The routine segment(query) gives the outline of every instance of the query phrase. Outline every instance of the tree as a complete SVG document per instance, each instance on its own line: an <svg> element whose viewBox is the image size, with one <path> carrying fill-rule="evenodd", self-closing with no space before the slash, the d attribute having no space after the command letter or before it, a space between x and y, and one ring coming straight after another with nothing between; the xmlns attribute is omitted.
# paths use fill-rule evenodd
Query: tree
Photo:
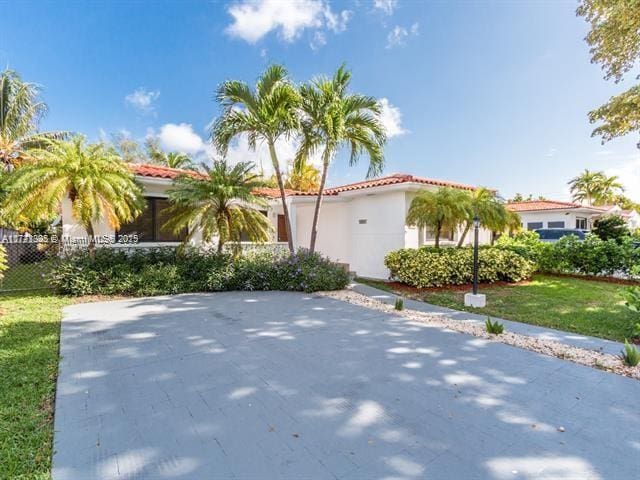
<svg viewBox="0 0 640 480"><path fill-rule="evenodd" d="M591 62L600 64L605 73L605 80L613 79L617 83L624 79L625 74L632 70L640 58L640 3L636 0L583 0L577 10L577 14L585 18L591 28L585 39L590 46ZM600 136L604 142L629 133L640 131L640 85L636 85L621 94L611 97L608 103L589 113L590 123L602 122L593 132L591 136Z"/></svg>
<svg viewBox="0 0 640 480"><path fill-rule="evenodd" d="M242 134L246 135L250 149L255 149L258 142L266 142L279 187L290 253L294 253L294 249L289 212L285 195L284 182L275 146L278 139L288 139L297 131L299 124L297 109L300 103L300 97L297 90L289 81L286 69L279 65L270 65L258 80L255 89L251 89L245 82L234 80L224 82L217 90L217 99L223 108L223 113L213 123L211 134L214 143L220 153L225 155L232 140Z"/></svg>
<svg viewBox="0 0 640 480"><path fill-rule="evenodd" d="M320 187L320 170L308 162L304 162L297 165L292 165L285 181L285 188L306 192L318 192Z"/></svg>
<svg viewBox="0 0 640 480"><path fill-rule="evenodd" d="M406 220L408 225L420 228L428 228L435 233L435 247L439 249L439 242L442 231L452 230L456 228L464 221L468 220L468 196L466 192L462 190L448 187L442 187L435 191L429 190L421 190L412 201L409 208Z"/></svg>
<svg viewBox="0 0 640 480"><path fill-rule="evenodd" d="M613 239L619 241L624 237L630 235L630 232L626 224L626 222L620 215L606 215L596 220L594 223L593 233L603 240Z"/></svg>
<svg viewBox="0 0 640 480"><path fill-rule="evenodd" d="M218 235L218 252L222 252L224 244L228 242L239 242L244 232L251 241L263 242L267 241L272 227L268 219L259 209L268 207L264 200L254 195L253 191L263 185L258 176L252 173L253 164L249 162L240 162L231 168L226 161L214 161L212 168L206 168L206 176L189 174L185 173L177 178L168 193L171 204L166 210L170 217L163 227L177 233L187 228L188 232L184 243L189 241L197 230L201 230L203 241L210 242L214 235Z"/></svg>
<svg viewBox="0 0 640 480"><path fill-rule="evenodd" d="M39 99L40 89L36 84L24 82L16 72L7 69L0 73L0 159L3 171L11 170L30 157L30 150L44 147L48 140L61 139L67 136L67 132L38 132L38 124L47 111L47 105Z"/></svg>
<svg viewBox="0 0 640 480"><path fill-rule="evenodd" d="M160 147L158 137L150 137L145 141L146 155L152 163L177 169L197 169L193 161L186 153L180 152L166 152Z"/></svg>
<svg viewBox="0 0 640 480"><path fill-rule="evenodd" d="M10 217L26 217L35 222L45 219L58 212L62 199L67 198L71 201L72 213L88 233L89 250L92 255L95 248L94 223L104 218L114 230L118 230L122 222L131 222L143 209L142 190L135 182L133 173L114 151L102 143L86 144L84 137L78 136L69 141L50 140L44 148L33 150L29 153L33 161L24 162L11 176L7 184L8 192L3 207Z"/></svg>
<svg viewBox="0 0 640 480"><path fill-rule="evenodd" d="M316 251L317 229L325 184L330 164L340 149L346 146L350 151L349 165L355 165L363 152L369 156L368 178L380 174L384 164L384 155L383 148L386 141L385 131L380 119L381 108L376 98L347 92L352 74L342 65L331 78L320 77L300 87L302 118L301 122L302 140L296 156L296 165L302 162L318 151L322 151L322 173L313 216L310 243L310 252Z"/></svg>
<svg viewBox="0 0 640 480"><path fill-rule="evenodd" d="M473 224L473 218L476 216L480 219L480 225L494 232L500 232L506 229L508 224L507 211L504 205L498 200L494 191L481 187L467 194L466 204L467 214L466 222L457 246L462 246L467 235Z"/></svg>
<svg viewBox="0 0 640 480"><path fill-rule="evenodd" d="M585 202L589 205L603 205L612 202L618 193L624 190L619 181L617 176L607 176L602 171L596 172L585 169L581 174L571 179L568 183L574 201Z"/></svg>

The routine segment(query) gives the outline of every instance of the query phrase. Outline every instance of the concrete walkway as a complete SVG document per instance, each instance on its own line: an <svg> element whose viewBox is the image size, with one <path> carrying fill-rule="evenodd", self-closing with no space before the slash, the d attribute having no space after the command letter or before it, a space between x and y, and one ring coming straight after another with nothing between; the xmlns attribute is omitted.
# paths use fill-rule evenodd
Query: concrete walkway
<svg viewBox="0 0 640 480"><path fill-rule="evenodd" d="M53 479L373 479L632 479L640 473L640 382L501 344L447 331L325 297L283 292L225 293L170 296L69 306L62 323L61 360L56 398Z"/></svg>
<svg viewBox="0 0 640 480"><path fill-rule="evenodd" d="M506 329L512 332L548 340L552 340L574 346L616 355L624 348L624 344L610 340L557 330L499 318L494 316L490 317L504 324ZM405 308L415 310L466 322L484 324L488 315L481 313L473 313L456 310L419 301L404 298ZM357 292L385 303L393 305L398 296L388 292L366 285L354 282L350 287Z"/></svg>

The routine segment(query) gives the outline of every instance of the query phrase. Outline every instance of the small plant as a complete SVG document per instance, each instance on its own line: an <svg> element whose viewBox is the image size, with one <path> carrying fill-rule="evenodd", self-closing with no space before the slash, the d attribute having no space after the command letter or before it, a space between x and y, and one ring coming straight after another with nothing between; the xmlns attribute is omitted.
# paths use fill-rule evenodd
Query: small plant
<svg viewBox="0 0 640 480"><path fill-rule="evenodd" d="M626 339L624 349L622 350L620 355L621 359L625 365L633 367L633 366L637 366L640 362L640 353L635 346L630 345Z"/></svg>
<svg viewBox="0 0 640 480"><path fill-rule="evenodd" d="M397 297L395 301L395 305L394 306L395 310L402 311L404 308L404 302L402 298L398 297Z"/></svg>
<svg viewBox="0 0 640 480"><path fill-rule="evenodd" d="M490 334L498 335L503 333L504 331L504 325L498 322L497 320L492 322L491 318L487 316L487 319L485 323L487 332Z"/></svg>

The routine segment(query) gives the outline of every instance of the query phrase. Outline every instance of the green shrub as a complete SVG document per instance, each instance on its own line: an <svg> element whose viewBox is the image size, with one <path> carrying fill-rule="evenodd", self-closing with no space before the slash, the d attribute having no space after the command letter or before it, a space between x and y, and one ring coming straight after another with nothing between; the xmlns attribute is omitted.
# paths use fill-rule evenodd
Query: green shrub
<svg viewBox="0 0 640 480"><path fill-rule="evenodd" d="M418 288L466 284L471 283L473 279L473 249L469 247L459 248L447 248L437 249L429 247L424 247L417 249L402 249L390 252L385 258L385 264L390 271L392 276L404 283ZM482 247L479 252L479 281L489 283L500 281L516 282L529 278L534 269L534 263L515 253L507 250L490 247Z"/></svg>
<svg viewBox="0 0 640 480"><path fill-rule="evenodd" d="M146 296L190 292L236 290L279 290L302 291L334 290L344 288L349 280L347 271L316 253L312 254L302 250L292 256L282 252L256 252L234 258L230 255L194 249L177 250L172 248L122 250L105 248L97 250L93 260L84 252L75 252L59 259L48 279L58 293L74 295L103 294L109 295L116 294Z"/></svg>
<svg viewBox="0 0 640 480"><path fill-rule="evenodd" d="M607 215L597 219L594 223L593 233L601 239L606 240L612 239L619 242L623 240L624 237L628 237L631 233L624 219L619 215Z"/></svg>
<svg viewBox="0 0 640 480"><path fill-rule="evenodd" d="M628 366L637 366L640 362L640 353L635 346L630 345L625 339L625 344L624 348L621 352L620 357L624 364Z"/></svg>
<svg viewBox="0 0 640 480"><path fill-rule="evenodd" d="M497 320L492 322L491 318L487 317L485 324L487 332L490 334L498 335L503 333L504 331L504 325L498 322Z"/></svg>
<svg viewBox="0 0 640 480"><path fill-rule="evenodd" d="M523 232L513 237L501 237L496 243L496 247L502 249L514 252L534 262L538 271L546 273L556 273L598 275L611 275L618 272L634 276L640 272L638 265L640 261L640 249L634 248L632 237L627 236L619 239L603 240L592 234L587 234L582 241L573 235L562 237L558 242L541 242L535 232Z"/></svg>
<svg viewBox="0 0 640 480"><path fill-rule="evenodd" d="M398 297L395 299L395 303L394 306L395 310L402 311L404 308L404 303L402 298Z"/></svg>

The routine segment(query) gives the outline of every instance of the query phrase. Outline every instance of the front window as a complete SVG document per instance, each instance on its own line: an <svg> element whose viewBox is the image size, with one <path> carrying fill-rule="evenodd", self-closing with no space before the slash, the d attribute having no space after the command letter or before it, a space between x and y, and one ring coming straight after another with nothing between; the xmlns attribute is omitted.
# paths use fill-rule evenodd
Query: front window
<svg viewBox="0 0 640 480"><path fill-rule="evenodd" d="M563 221L549 221L548 224L548 228L553 229L561 229L565 228L565 222Z"/></svg>
<svg viewBox="0 0 640 480"><path fill-rule="evenodd" d="M543 228L543 222L528 222L527 225L527 230L532 231L530 230L535 230Z"/></svg>
<svg viewBox="0 0 640 480"><path fill-rule="evenodd" d="M185 229L177 234L170 230L166 230L162 228L163 224L170 218L164 211L170 204L167 199L154 197L145 197L146 206L142 213L132 222L121 225L121 229L117 232L117 236L126 235L138 235L138 242L181 242L186 238L187 230Z"/></svg>
<svg viewBox="0 0 640 480"><path fill-rule="evenodd" d="M582 217L576 217L576 229L585 230L587 230L587 219Z"/></svg>

